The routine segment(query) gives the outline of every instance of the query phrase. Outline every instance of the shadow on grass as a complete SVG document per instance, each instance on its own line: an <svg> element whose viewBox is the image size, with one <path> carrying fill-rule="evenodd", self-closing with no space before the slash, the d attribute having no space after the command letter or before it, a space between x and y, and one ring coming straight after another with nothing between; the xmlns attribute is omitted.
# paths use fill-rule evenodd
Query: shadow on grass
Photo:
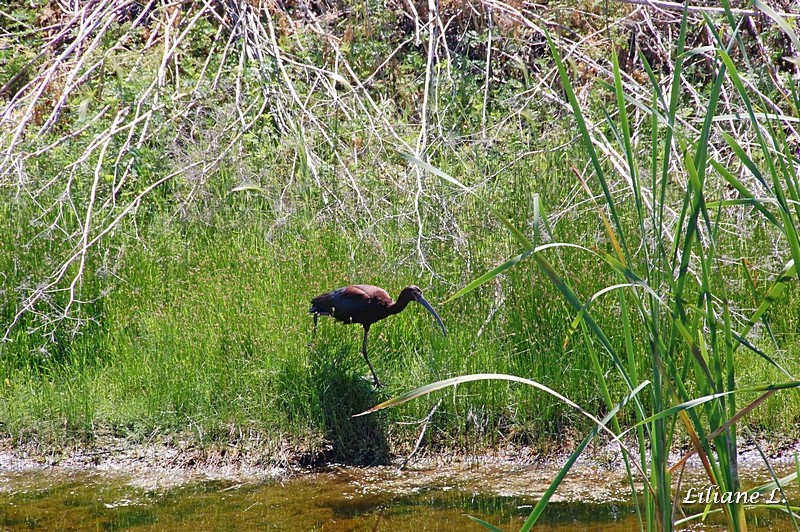
<svg viewBox="0 0 800 532"><path fill-rule="evenodd" d="M383 395L380 390L374 390L371 382L362 378L360 371L364 369L369 372L360 353L346 348L332 349L324 344L311 347L310 360L311 366L310 381L317 403L313 409L316 424L324 429L328 447L324 452L310 460L309 464L316 465L325 462L335 462L360 466L389 464L390 459L389 446L380 416L374 415L352 418L354 414L362 412L382 400Z"/></svg>

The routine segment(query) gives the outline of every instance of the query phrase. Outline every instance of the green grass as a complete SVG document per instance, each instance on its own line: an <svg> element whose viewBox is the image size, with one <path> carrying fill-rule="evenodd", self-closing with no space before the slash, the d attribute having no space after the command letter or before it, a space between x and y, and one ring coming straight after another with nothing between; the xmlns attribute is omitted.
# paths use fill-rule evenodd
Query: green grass
<svg viewBox="0 0 800 532"><path fill-rule="evenodd" d="M497 226L475 216L478 207L466 205L459 221L473 233L464 251L442 246L429 254L437 279L423 272L413 258L395 265L393 257L413 254L412 228L390 220L378 226L351 229L299 218L284 225L277 237L265 238L272 224L257 212L241 210L235 200L218 214L218 222L153 220L139 229L139 238L115 273L114 289L94 306L97 321L76 337L55 344L18 328L18 338L2 347L0 418L4 432L19 440L37 439L63 445L75 437L89 441L109 433L145 442L153 432L189 433L207 445L241 434L284 439L309 454L368 462L413 442L419 428L395 423L423 418L434 401L414 403L368 422L348 418L381 400L428 382L463 374L487 372L507 373L533 379L563 393L595 414L605 411L586 337L570 332L569 311L555 289L531 262L512 270L502 279L452 303L442 304L464 278L486 269L512 253L509 240ZM447 393L426 440L431 446L473 451L509 440L548 449L586 430L587 422L555 399L510 383L474 383ZM355 282L375 283L396 295L405 284L420 284L449 327L445 338L426 313L416 306L373 327L370 340L371 359L387 387L376 392L361 377L369 372L359 352L361 329L322 318L315 338L307 306L315 294ZM562 263L578 267L574 289L589 296L609 281L601 266L580 260L580 252L564 251ZM758 428L790 432L800 406L793 399L788 402L768 401L765 412L783 409L791 415L758 417ZM607 296L592 306L612 339L622 335L615 299ZM554 229L566 239L583 240L595 214L586 211ZM755 384L772 375L767 368L741 361ZM502 191L499 184L494 193L505 201L519 196L519 190ZM609 374L608 384L614 394L622 393L622 382ZM611 369L610 360L601 355L598 362L605 373ZM798 295L790 291L781 302L789 307ZM364 438L374 443L370 451L359 448ZM645 348L639 335L633 340L637 351ZM376 244L359 236L355 231L374 237ZM463 256L470 256L470 269L464 269ZM797 362L784 356L790 368Z"/></svg>
<svg viewBox="0 0 800 532"><path fill-rule="evenodd" d="M187 431L206 443L244 432L318 443L320 453L324 441L336 442L332 457L347 458L358 451L353 435L365 421L348 419L381 398L422 383L464 373L488 371L509 372L542 380L557 388L570 389L575 400L591 406L597 389L586 377L589 363L574 344L562 349L567 330L562 305L536 272L521 269L510 274L511 283L525 285L511 290L501 285L452 304L442 305L455 283L471 272L463 270L463 256L443 246L430 254L438 280L422 273L414 259L395 265L392 257L413 253L413 229L391 220L372 228L352 228L377 240L376 244L335 225L300 219L287 223L276 238L264 239L271 224L258 213L243 211L232 205L219 215L219 224L165 221L158 217L143 227L114 275L114 289L96 304L96 321L56 352L51 341L18 327L14 341L4 345L0 365L3 399L0 414L5 432L20 440L35 438L62 444L74 437L90 440L108 432L144 442L153 431ZM477 384L456 393L438 409L436 430L429 443L449 448L476 449L511 438L519 442L548 445L572 424L566 410L555 401L533 395L514 385ZM370 357L387 387L375 393L361 377L369 372L359 352L362 329L322 318L315 338L308 306L313 295L356 281L382 285L395 295L407 284L419 284L443 316L449 333L445 338L423 310L415 305L371 329ZM494 226L471 220L473 209L466 205L463 224L473 224L488 238L470 241L467 251L475 272L508 253L508 241ZM373 432L399 446L416 438L416 427L402 425L389 432L395 421L424 417L430 405L421 404L381 419ZM46 355L36 351L40 345L50 350Z"/></svg>

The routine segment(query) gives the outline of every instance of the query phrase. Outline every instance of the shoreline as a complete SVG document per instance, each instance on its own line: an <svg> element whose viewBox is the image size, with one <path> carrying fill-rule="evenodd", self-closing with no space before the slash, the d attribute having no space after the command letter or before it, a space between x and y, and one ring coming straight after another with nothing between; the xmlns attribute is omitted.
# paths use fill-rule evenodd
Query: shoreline
<svg viewBox="0 0 800 532"><path fill-rule="evenodd" d="M9 440L0 440L0 475L12 476L40 472L57 472L64 475L87 473L118 477L128 477L129 484L146 489L173 489L197 482L220 481L241 484L257 484L313 474L341 471L370 471L389 472L401 477L404 472L414 473L429 472L432 476L473 471L504 471L528 469L557 471L568 459L570 448L546 455L533 453L530 448L518 446L489 449L479 454L427 453L413 457L404 468L405 456L394 456L388 464L364 465L342 464L331 462L308 466L286 460L278 461L274 453L231 446L225 451L212 448L202 448L186 442L171 446L163 443L132 444L121 439L90 447L75 447L69 451L45 452L33 443L16 446ZM606 443L586 450L572 468L576 471L624 475L624 467L618 447ZM796 455L800 454L800 439L779 445L761 440L760 444L772 468L785 471L793 469ZM762 457L754 443L742 445L739 454L739 468L760 477L767 473ZM703 473L701 464L696 454L687 461L687 471ZM670 464L677 462L686 451L682 449L671 452Z"/></svg>

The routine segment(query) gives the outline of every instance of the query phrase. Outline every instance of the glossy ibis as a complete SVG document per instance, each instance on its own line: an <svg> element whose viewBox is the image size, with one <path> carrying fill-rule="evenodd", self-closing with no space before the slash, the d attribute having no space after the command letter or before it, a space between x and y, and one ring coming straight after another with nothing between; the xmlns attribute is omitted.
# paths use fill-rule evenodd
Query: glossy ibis
<svg viewBox="0 0 800 532"><path fill-rule="evenodd" d="M446 337L446 330L442 320L434 309L424 298L420 289L415 286L408 286L402 290L396 303L384 289L370 285L350 285L317 296L312 299L309 312L314 313L314 328L316 332L317 318L321 315L331 316L344 324L357 323L362 324L364 331L362 347L362 353L373 375L375 388L382 386L367 355L367 340L369 329L372 324L389 316L400 312L405 309L409 302L416 301L427 309L434 316Z"/></svg>

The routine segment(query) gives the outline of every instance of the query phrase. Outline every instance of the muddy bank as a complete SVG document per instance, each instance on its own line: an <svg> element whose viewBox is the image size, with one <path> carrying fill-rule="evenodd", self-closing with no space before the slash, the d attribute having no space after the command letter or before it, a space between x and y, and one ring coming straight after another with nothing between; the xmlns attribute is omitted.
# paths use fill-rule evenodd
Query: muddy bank
<svg viewBox="0 0 800 532"><path fill-rule="evenodd" d="M133 444L121 439L90 447L78 446L68 449L41 448L33 442L16 447L9 441L0 441L0 473L20 473L44 470L72 473L78 471L91 471L103 474L129 476L132 484L148 489L170 488L205 480L247 481L256 483L287 477L299 470L287 463L279 465L281 455L262 450L248 454L240 446L220 449L200 447L188 442L149 442L145 444Z"/></svg>
<svg viewBox="0 0 800 532"><path fill-rule="evenodd" d="M261 483L314 473L359 471L358 477L373 475L383 484L395 482L404 477L417 478L421 472L427 472L419 482L446 484L450 476L458 477L460 486L469 485L472 477L476 485L493 485L498 493L511 492L535 496L543 490L568 457L569 448L545 455L535 453L525 447L508 447L486 451L480 455L419 453L408 460L405 456L395 457L390 464L366 467L327 463L310 467L289 459L287 450L248 449L242 445L223 448L202 448L188 442L149 442L145 444L132 444L123 440L111 441L91 447L77 447L70 449L43 449L31 443L15 447L10 440L0 441L0 473L9 474L42 471L70 473L81 471L126 477L131 484L146 489L167 489L201 481L226 481L234 483ZM626 484L624 467L618 447L610 445L596 445L585 452L570 472L570 476L577 476L587 480L594 478L613 479L608 485L609 491L596 494L603 500L613 500L621 486L630 495ZM775 470L790 471L800 450L800 441L785 442L780 445L764 441L759 446ZM739 457L740 468L753 481L768 479L768 471L755 444L743 445ZM703 474L696 454L686 462L688 475ZM680 459L686 450L673 451L672 464ZM515 476L523 479L521 486L509 483Z"/></svg>

